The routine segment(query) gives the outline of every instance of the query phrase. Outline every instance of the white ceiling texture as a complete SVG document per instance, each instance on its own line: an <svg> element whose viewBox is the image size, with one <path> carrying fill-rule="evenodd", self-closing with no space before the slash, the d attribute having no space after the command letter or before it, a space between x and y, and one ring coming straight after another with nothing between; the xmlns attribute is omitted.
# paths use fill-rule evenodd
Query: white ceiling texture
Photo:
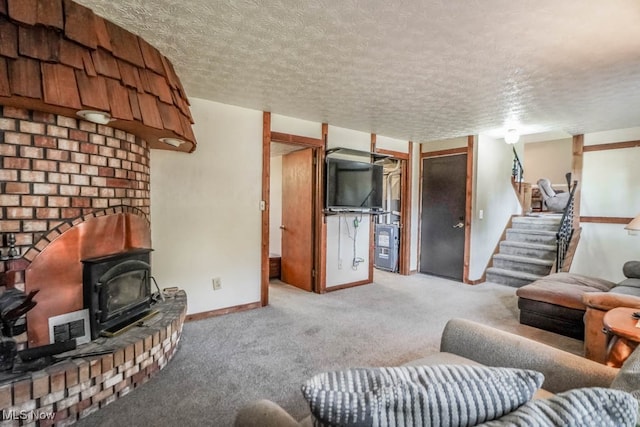
<svg viewBox="0 0 640 427"><path fill-rule="evenodd" d="M99 14L144 38L172 60L189 96L211 100L418 142L482 133L501 137L507 128L516 127L523 133L551 132L572 134L640 126L640 1L636 0L195 0L75 0Z"/></svg>

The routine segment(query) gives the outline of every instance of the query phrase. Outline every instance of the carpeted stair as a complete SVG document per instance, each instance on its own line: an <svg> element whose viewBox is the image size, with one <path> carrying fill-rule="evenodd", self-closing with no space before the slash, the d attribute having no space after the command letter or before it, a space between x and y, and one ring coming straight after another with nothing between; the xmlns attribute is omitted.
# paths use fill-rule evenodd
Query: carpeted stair
<svg viewBox="0 0 640 427"><path fill-rule="evenodd" d="M493 256L493 266L487 269L486 280L491 282L504 284L515 287L520 287L536 280L541 277L549 274L556 256L556 235L562 215L552 214L539 214L526 216L514 217L512 221L512 227L506 231L506 239L499 243L499 253Z"/></svg>

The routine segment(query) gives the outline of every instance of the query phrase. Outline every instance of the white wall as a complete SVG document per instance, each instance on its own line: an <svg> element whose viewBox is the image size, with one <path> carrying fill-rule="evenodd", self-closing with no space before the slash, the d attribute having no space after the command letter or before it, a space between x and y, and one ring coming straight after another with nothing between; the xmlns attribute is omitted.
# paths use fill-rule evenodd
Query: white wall
<svg viewBox="0 0 640 427"><path fill-rule="evenodd" d="M483 135L479 135L474 146L474 168L473 201L472 210L474 215L471 224L471 246L469 276L469 280L477 280L482 276L487 265L510 217L515 214L520 214L521 208L511 183L511 170L513 162L513 146L505 143L503 139L496 139ZM483 219L479 219L479 210L483 210Z"/></svg>
<svg viewBox="0 0 640 427"><path fill-rule="evenodd" d="M622 272L622 267L627 260L640 260L640 236L629 235L622 224L608 224L582 223L581 238L571 266L571 272L605 279L615 282L619 282L625 278Z"/></svg>
<svg viewBox="0 0 640 427"><path fill-rule="evenodd" d="M421 143L421 152L427 152L443 150L458 148L467 147L468 143L466 135L465 137L460 137L442 140L438 140L426 142Z"/></svg>
<svg viewBox="0 0 640 427"><path fill-rule="evenodd" d="M548 178L556 188L562 185L566 185L565 173L572 171L572 138L567 138L558 140L530 143L524 144L524 159L522 159L524 171L524 181L534 184L541 178Z"/></svg>
<svg viewBox="0 0 640 427"><path fill-rule="evenodd" d="M188 313L195 313L260 301L260 286L261 214L259 207L261 196L262 144L262 112L222 104L191 97L191 111L195 120L194 131L198 141L196 153L188 154L159 150L151 150L151 211L153 254L153 273L161 287L176 286L186 290L188 297ZM222 278L222 290L212 291L212 277Z"/></svg>
<svg viewBox="0 0 640 427"><path fill-rule="evenodd" d="M271 128L272 132L279 132L320 139L322 135L322 124L320 123L275 114L271 114Z"/></svg>
<svg viewBox="0 0 640 427"><path fill-rule="evenodd" d="M282 224L282 162L283 156L271 157L270 166L270 192L269 215L270 213L269 226L270 231L269 238L269 250L270 254L281 255L281 249L282 231L280 227Z"/></svg>
<svg viewBox="0 0 640 427"><path fill-rule="evenodd" d="M376 135L376 149L383 149L395 151L403 153L408 153L408 141L391 138L379 135Z"/></svg>
<svg viewBox="0 0 640 427"><path fill-rule="evenodd" d="M581 193L581 216L626 217L632 218L640 213L640 194L638 183L640 179L640 147L632 148L588 152L584 153L583 174ZM640 236L629 235L624 228L625 224L612 224L582 223L582 234L571 268L571 272L604 278L616 282L623 279L622 267L625 261L640 259ZM640 139L640 128L633 128L612 131L584 134L584 146L620 142Z"/></svg>
<svg viewBox="0 0 640 427"><path fill-rule="evenodd" d="M421 162L420 155L421 145L413 143L413 150L412 177L412 195L411 218L411 235L410 258L410 271L418 271L418 249L420 241L419 230L420 216L420 205L421 201L420 196L420 181L421 175L420 168Z"/></svg>

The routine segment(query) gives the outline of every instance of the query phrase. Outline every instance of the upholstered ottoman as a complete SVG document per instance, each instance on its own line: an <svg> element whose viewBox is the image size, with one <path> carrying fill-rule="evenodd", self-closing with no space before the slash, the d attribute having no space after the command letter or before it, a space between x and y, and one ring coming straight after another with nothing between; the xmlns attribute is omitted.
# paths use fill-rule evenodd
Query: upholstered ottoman
<svg viewBox="0 0 640 427"><path fill-rule="evenodd" d="M518 306L520 310L520 323L578 339L584 340L584 316L586 308L583 302L583 295L588 292L607 292L617 284L606 280L569 273L556 273L542 278L520 288L516 292L518 298Z"/></svg>

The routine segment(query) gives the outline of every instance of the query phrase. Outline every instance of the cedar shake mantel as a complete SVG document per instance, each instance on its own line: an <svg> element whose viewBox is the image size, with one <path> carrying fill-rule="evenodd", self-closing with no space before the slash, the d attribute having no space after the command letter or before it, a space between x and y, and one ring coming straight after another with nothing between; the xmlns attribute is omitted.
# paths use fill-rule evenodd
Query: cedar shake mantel
<svg viewBox="0 0 640 427"><path fill-rule="evenodd" d="M113 119L109 126L129 132L147 141L150 147L191 152L195 150L196 142L192 129L193 122L186 94L170 61L144 40L95 14L89 9L70 0L0 0L0 104L20 108L74 117L79 110L96 110L108 112ZM177 138L186 141L178 149L157 140L163 137Z"/></svg>

